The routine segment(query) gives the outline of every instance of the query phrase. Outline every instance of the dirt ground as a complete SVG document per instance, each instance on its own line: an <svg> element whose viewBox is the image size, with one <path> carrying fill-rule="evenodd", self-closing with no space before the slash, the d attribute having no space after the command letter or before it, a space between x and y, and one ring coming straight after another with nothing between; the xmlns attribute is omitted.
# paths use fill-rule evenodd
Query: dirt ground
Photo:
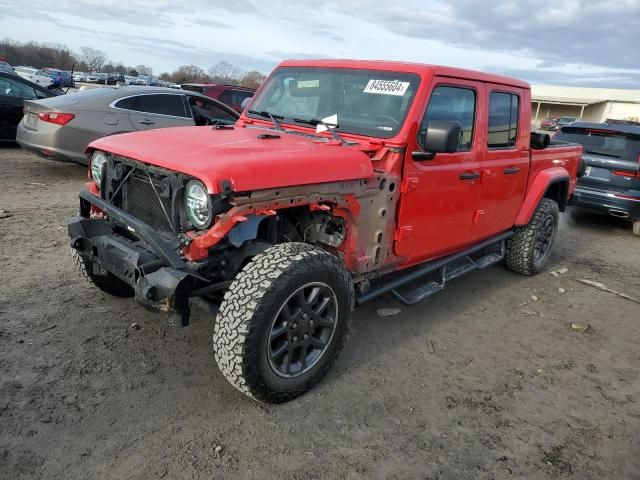
<svg viewBox="0 0 640 480"><path fill-rule="evenodd" d="M313 391L292 402L277 406L257 404L233 389L217 371L212 354L212 317L196 310L191 327L180 329L170 327L162 315L147 312L128 300L112 298L89 286L75 274L67 248L66 220L77 211L77 194L86 180L85 168L41 160L16 148L0 147L0 208L13 215L0 220L0 479L112 478L453 479L553 478L606 479L640 478L640 304L580 283L576 279L594 279L617 291L640 297L640 238L634 237L627 222L586 214L564 214L556 248L546 271L533 278L518 276L498 265L455 281L441 294L394 317L378 317L376 308L398 305L388 298L356 310L352 335L334 369ZM569 271L555 278L549 272L565 267ZM571 323L590 328L585 333L571 328Z"/></svg>

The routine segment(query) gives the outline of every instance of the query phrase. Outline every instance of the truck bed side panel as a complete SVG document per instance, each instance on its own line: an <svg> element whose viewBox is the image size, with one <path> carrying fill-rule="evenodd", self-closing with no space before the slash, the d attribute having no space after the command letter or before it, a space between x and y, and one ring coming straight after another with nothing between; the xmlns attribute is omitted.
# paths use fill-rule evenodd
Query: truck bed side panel
<svg viewBox="0 0 640 480"><path fill-rule="evenodd" d="M544 196L549 186L557 181L568 182L567 199L571 197L575 188L577 171L582 153L582 148L576 144L567 144L561 145L554 144L543 150L531 150L531 164L524 202L515 222L516 225L523 225L527 224L540 201Z"/></svg>

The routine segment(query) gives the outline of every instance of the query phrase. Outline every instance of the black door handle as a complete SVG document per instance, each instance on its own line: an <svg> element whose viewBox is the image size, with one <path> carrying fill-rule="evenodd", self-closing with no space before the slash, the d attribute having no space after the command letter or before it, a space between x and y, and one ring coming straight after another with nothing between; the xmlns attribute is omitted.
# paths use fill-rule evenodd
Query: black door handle
<svg viewBox="0 0 640 480"><path fill-rule="evenodd" d="M141 120L137 122L140 124L147 125L152 125L156 123L149 120Z"/></svg>
<svg viewBox="0 0 640 480"><path fill-rule="evenodd" d="M506 175L510 175L519 173L520 171L521 170L517 167L509 167L504 170L504 174Z"/></svg>
<svg viewBox="0 0 640 480"><path fill-rule="evenodd" d="M464 173L459 176L460 180L474 180L479 178L480 177L480 173L478 172L466 172L468 173Z"/></svg>

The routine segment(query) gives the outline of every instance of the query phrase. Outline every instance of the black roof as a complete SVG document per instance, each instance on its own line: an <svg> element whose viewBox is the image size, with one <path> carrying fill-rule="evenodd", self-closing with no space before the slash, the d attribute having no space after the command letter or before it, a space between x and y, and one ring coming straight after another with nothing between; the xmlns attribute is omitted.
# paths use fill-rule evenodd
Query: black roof
<svg viewBox="0 0 640 480"><path fill-rule="evenodd" d="M561 128L564 131L565 128L575 128L594 129L631 134L640 135L640 126L620 124L594 123L596 122L574 122Z"/></svg>

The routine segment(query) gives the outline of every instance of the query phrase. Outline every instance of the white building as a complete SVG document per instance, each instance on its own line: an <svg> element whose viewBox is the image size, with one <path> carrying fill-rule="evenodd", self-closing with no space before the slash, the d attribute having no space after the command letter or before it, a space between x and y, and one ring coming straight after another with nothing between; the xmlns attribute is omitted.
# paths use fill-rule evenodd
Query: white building
<svg viewBox="0 0 640 480"><path fill-rule="evenodd" d="M547 85L532 85L532 120L534 125L538 125L542 119L552 117L574 117L579 120L595 122L605 122L609 120L627 120L640 122L640 89L622 89L574 87Z"/></svg>

